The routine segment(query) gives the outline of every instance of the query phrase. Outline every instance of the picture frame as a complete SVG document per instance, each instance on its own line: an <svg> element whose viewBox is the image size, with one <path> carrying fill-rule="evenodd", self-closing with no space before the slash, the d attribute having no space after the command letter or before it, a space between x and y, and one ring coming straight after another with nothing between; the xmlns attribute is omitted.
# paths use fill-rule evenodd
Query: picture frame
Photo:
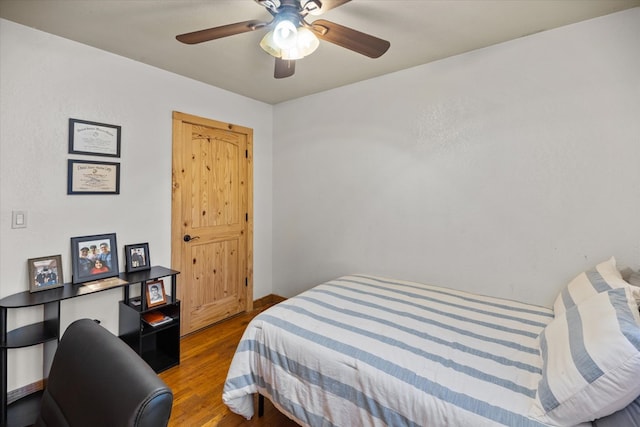
<svg viewBox="0 0 640 427"><path fill-rule="evenodd" d="M124 250L125 250L126 264L126 271L131 272L145 270L150 269L150 261L149 248L148 243L141 243L137 244L125 245Z"/></svg>
<svg viewBox="0 0 640 427"><path fill-rule="evenodd" d="M68 173L67 194L71 195L76 194L92 194L111 195L120 193L120 163L68 159Z"/></svg>
<svg viewBox="0 0 640 427"><path fill-rule="evenodd" d="M48 256L28 259L28 267L29 289L31 293L57 288L64 285L62 259L61 255L52 255Z"/></svg>
<svg viewBox="0 0 640 427"><path fill-rule="evenodd" d="M70 118L69 121L69 154L81 154L112 157L120 157L121 143L121 126Z"/></svg>
<svg viewBox="0 0 640 427"><path fill-rule="evenodd" d="M152 281L147 281L145 285L146 289L145 291L146 293L147 307L149 308L154 307L160 305L166 304L167 298L164 288L164 282L161 280L154 280Z"/></svg>
<svg viewBox="0 0 640 427"><path fill-rule="evenodd" d="M73 275L72 282L78 284L118 276L119 274L116 236L115 232L110 234L92 235L71 238L71 250Z"/></svg>

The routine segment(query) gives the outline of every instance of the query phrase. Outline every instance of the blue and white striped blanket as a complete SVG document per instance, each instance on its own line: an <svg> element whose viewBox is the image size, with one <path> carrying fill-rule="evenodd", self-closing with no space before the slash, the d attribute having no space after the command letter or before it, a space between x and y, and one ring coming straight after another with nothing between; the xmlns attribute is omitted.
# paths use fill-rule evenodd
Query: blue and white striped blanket
<svg viewBox="0 0 640 427"><path fill-rule="evenodd" d="M232 411L249 418L254 414L252 394L258 392L266 396L282 411L301 425L316 426L543 426L527 416L541 375L541 360L537 338L540 332L553 318L553 310L528 304L411 282L360 275L344 277L319 285L256 316L244 332L229 370L222 399Z"/></svg>

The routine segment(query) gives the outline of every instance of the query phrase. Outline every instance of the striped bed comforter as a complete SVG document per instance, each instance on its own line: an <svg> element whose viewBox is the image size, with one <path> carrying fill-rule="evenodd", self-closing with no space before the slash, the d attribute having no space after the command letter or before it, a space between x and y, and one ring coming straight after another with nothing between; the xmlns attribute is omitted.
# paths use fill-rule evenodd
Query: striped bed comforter
<svg viewBox="0 0 640 427"><path fill-rule="evenodd" d="M315 287L267 310L253 319L241 339L229 370L223 393L224 403L234 412L249 418L254 414L252 394L258 392L269 398L279 409L301 425L316 426L542 426L527 416L541 375L541 362L537 337L545 325L553 319L553 310L528 304L411 282L360 275L342 277Z"/></svg>

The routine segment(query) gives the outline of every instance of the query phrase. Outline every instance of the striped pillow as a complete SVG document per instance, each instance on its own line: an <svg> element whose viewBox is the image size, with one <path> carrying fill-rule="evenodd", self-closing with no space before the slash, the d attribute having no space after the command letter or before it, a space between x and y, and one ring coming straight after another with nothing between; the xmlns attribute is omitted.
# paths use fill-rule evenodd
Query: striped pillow
<svg viewBox="0 0 640 427"><path fill-rule="evenodd" d="M537 395L529 415L540 421L551 424L572 425L606 416L625 407L640 395L640 382L637 377L640 370L640 317L637 304L629 287L625 287L598 294L576 306L570 308L547 325L539 337L543 366L543 373L538 385Z"/></svg>
<svg viewBox="0 0 640 427"><path fill-rule="evenodd" d="M557 297L554 303L554 312L557 317L571 307L577 305L595 295L599 293L608 291L612 289L631 286L622 277L617 268L615 258L611 257L610 259L599 264L594 268L580 274L573 279Z"/></svg>

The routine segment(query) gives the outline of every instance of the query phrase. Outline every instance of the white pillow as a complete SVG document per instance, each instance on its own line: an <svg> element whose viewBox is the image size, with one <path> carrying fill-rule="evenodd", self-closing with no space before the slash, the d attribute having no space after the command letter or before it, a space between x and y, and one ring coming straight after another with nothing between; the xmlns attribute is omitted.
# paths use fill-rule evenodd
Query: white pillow
<svg viewBox="0 0 640 427"><path fill-rule="evenodd" d="M608 291L612 289L631 286L622 277L616 266L616 260L612 256L610 259L599 264L595 268L577 275L559 294L554 303L554 313L557 316L563 313L569 308L576 305L602 292Z"/></svg>
<svg viewBox="0 0 640 427"><path fill-rule="evenodd" d="M557 425L573 425L609 415L625 407L640 395L640 382L637 377L640 370L640 317L637 304L628 286L595 295L579 305L570 308L547 325L539 337L543 366L543 374L539 383L535 401L530 412L530 416L545 423Z"/></svg>

